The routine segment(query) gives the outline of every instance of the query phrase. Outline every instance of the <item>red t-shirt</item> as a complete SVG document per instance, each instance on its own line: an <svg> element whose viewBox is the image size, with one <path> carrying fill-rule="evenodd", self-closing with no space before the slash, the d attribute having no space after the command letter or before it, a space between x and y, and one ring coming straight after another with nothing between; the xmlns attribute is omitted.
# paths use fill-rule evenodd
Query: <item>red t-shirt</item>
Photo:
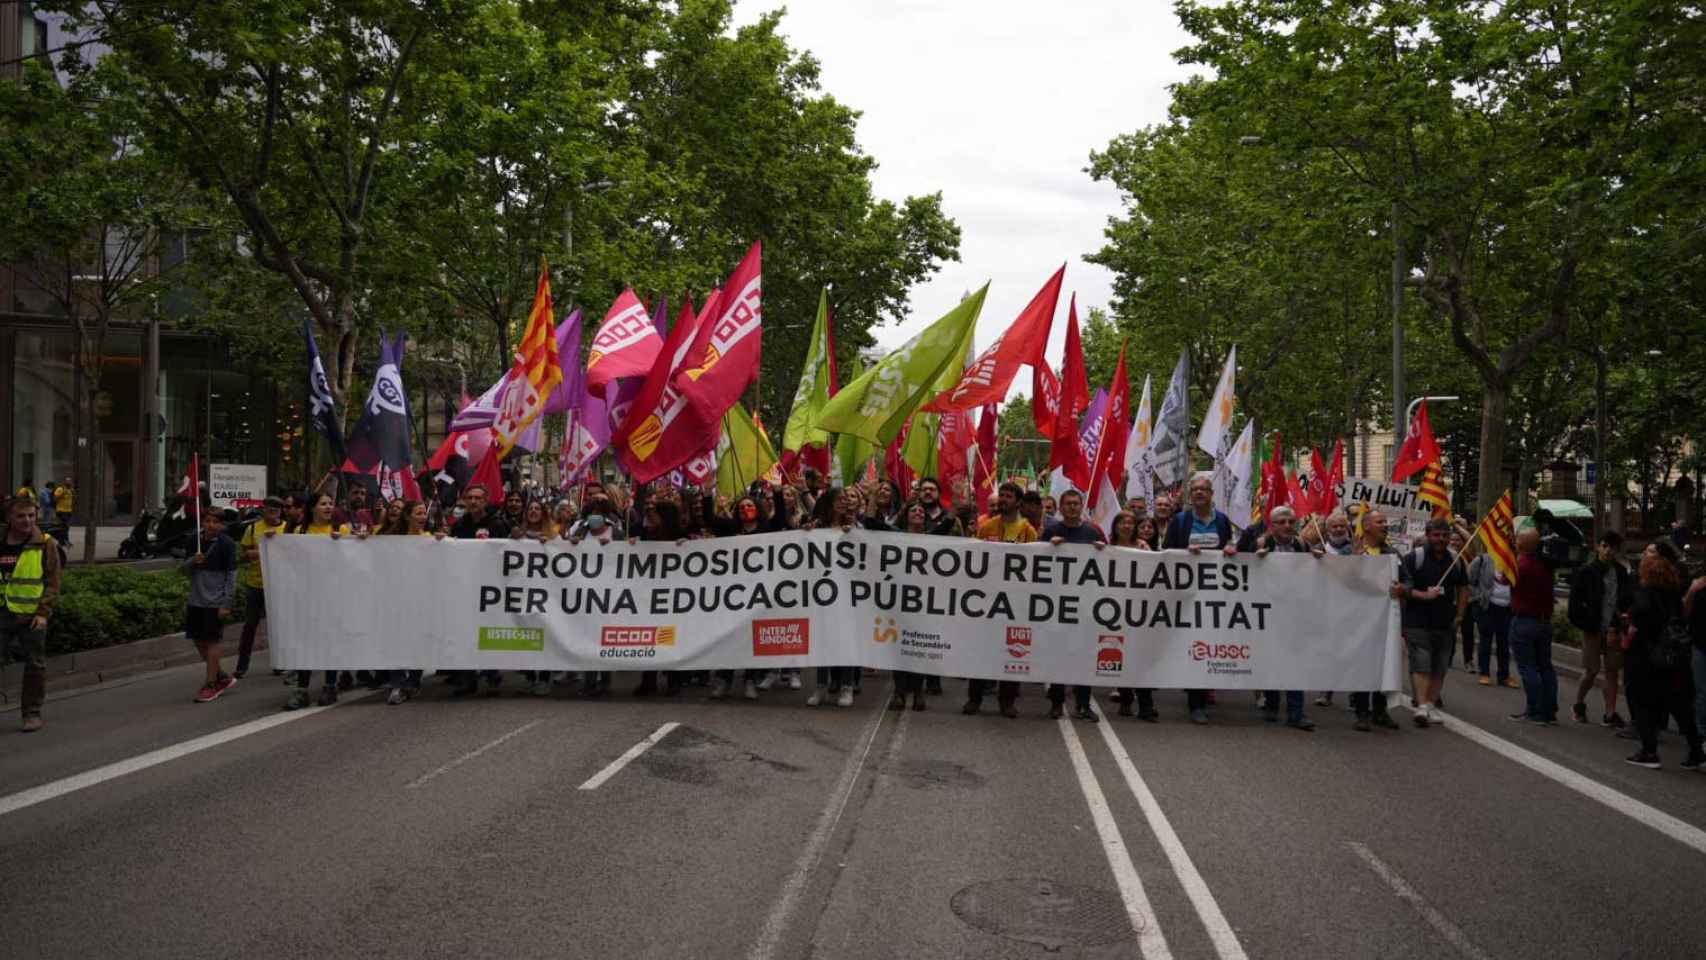
<svg viewBox="0 0 1706 960"><path fill-rule="evenodd" d="M1514 615L1530 617L1544 621L1551 621L1554 605L1554 574L1552 565L1537 553L1529 554L1519 554L1517 560L1517 579L1511 590L1511 607Z"/></svg>

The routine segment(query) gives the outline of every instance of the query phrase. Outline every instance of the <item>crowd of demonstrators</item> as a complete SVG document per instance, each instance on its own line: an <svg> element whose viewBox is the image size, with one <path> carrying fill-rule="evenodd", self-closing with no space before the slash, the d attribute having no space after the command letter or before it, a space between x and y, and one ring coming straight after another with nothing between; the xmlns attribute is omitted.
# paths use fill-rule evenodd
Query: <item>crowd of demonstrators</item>
<svg viewBox="0 0 1706 960"><path fill-rule="evenodd" d="M215 700L248 674L260 622L268 616L260 543L278 534L365 538L373 535L610 544L618 541L672 543L794 530L864 530L1038 545L1040 549L1129 549L1250 554L1260 564L1277 555L1393 555L1384 514L1356 503L1322 517L1302 517L1284 505L1242 530L1215 506L1212 475L1191 476L1181 503L1176 492L1130 498L1105 532L1085 516L1085 496L1075 489L1050 497L1011 482L1001 484L981 515L971 485L958 481L948 502L936 477L920 477L905 489L886 478L838 488L811 471L803 483L757 483L733 498L702 488L586 482L575 497L512 493L496 503L477 482L460 491L455 506L379 497L353 484L342 502L326 489L291 498L270 498L236 543L225 532L225 512L204 511L198 552L185 561L191 588L183 625L207 668L196 702ZM1525 704L1510 719L1543 726L1556 723L1560 695L1552 657L1553 587L1563 544L1545 533L1544 513L1516 538L1518 576L1510 583L1462 522L1435 521L1397 561L1391 596L1398 600L1417 727L1445 723L1443 687L1458 649L1481 685L1521 688ZM1660 732L1673 723L1688 745L1683 768L1702 767L1700 728L1706 725L1706 576L1689 581L1680 552L1667 540L1648 546L1634 572L1621 561L1622 537L1609 531L1600 536L1595 558L1572 575L1568 619L1582 632L1583 673L1570 706L1573 720L1587 723L1589 690L1602 692L1602 724L1639 743L1629 763L1657 768ZM43 497L30 490L8 502L0 562L6 606L0 639L25 659L22 715L25 730L41 729L46 627L58 595L61 563L40 518L57 514L59 489L50 487ZM422 688L422 669L323 673L316 703L329 705L356 683L389 690L388 704L406 703ZM689 686L706 685L713 700L737 692L735 671L639 671L633 696L678 696ZM817 667L803 702L853 706L864 670L851 666ZM525 692L544 697L572 679L584 698L610 694L612 671L525 672ZM941 675L897 670L890 709L924 710L943 689ZM1257 696L1265 720L1305 731L1317 726L1305 713L1305 691L1270 690ZM1001 716L1019 717L1020 682L967 679L963 714L976 715L993 689ZM1353 730L1397 729L1384 691L1350 692ZM802 689L800 671L743 670L739 695L751 700L775 688ZM1152 689L1124 688L1111 692L1119 716L1157 723L1161 718ZM453 696L500 692L504 675L496 671L445 671ZM222 673L220 642L240 585L245 611L234 671ZM288 678L287 710L309 706L314 671L296 670ZM1188 721L1209 723L1213 691L1187 690ZM1073 719L1097 721L1089 686L1071 685ZM1065 717L1067 685L1048 685L1049 718ZM1325 691L1314 703L1330 706L1335 694ZM1617 709L1622 702L1630 713L1629 730Z"/></svg>

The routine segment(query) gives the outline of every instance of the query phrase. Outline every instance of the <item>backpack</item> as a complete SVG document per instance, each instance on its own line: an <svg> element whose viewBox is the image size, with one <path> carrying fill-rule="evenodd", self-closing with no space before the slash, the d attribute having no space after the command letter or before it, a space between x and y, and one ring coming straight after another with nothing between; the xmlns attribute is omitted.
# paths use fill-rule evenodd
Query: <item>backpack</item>
<svg viewBox="0 0 1706 960"><path fill-rule="evenodd" d="M1685 669L1692 659L1692 635L1687 621L1677 613L1673 613L1666 621L1657 640L1649 650L1649 661L1655 667L1666 670Z"/></svg>

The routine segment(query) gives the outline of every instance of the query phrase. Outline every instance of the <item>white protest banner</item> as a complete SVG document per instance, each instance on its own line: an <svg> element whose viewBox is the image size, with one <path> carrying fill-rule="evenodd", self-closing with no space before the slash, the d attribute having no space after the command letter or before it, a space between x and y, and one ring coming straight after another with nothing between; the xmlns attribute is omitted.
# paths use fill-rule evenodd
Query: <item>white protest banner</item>
<svg viewBox="0 0 1706 960"><path fill-rule="evenodd" d="M1432 507L1419 500L1419 487L1355 477L1347 477L1335 488L1341 505L1357 502L1368 504L1383 514L1388 522L1388 541L1395 551L1403 553L1423 539L1426 524L1432 517Z"/></svg>
<svg viewBox="0 0 1706 960"><path fill-rule="evenodd" d="M267 494L266 474L268 469L264 465L226 464L210 463L208 483L211 505L218 509L233 508L261 507Z"/></svg>
<svg viewBox="0 0 1706 960"><path fill-rule="evenodd" d="M954 676L1160 688L1397 689L1401 666L1393 557L1225 556L1080 545L1014 545L888 533L827 530L660 544L434 540L414 537L340 538L284 535L263 541L273 664L288 669L677 669L866 666Z"/></svg>

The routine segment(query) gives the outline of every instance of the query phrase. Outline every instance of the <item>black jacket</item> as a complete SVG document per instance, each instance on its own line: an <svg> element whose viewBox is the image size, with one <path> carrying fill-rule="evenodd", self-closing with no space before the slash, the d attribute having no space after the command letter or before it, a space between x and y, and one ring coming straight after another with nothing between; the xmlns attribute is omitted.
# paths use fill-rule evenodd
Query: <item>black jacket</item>
<svg viewBox="0 0 1706 960"><path fill-rule="evenodd" d="M1571 577L1569 586L1568 619L1572 625L1584 631L1597 633L1602 629L1601 616L1603 601L1605 564L1596 559L1578 569ZM1617 612L1624 612L1630 609L1633 601L1633 584L1629 571L1623 564L1614 562L1617 582Z"/></svg>

